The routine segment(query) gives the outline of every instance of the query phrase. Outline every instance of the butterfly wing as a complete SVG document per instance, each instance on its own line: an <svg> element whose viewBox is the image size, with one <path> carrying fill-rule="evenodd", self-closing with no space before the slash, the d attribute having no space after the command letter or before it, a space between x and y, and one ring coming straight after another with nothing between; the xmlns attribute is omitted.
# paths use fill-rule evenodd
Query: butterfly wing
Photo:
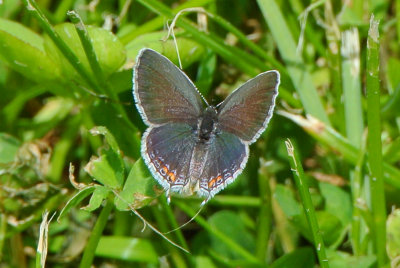
<svg viewBox="0 0 400 268"><path fill-rule="evenodd" d="M200 94L194 85L187 76L166 57L151 49L142 49L139 53L134 71L133 85L133 93L136 105L144 121L148 125L155 124L157 125L172 122L182 122L192 124L197 124L197 118L201 115L203 108Z"/></svg>
<svg viewBox="0 0 400 268"><path fill-rule="evenodd" d="M142 156L150 170L152 174L163 187L165 190L180 191L187 184L191 157L196 141L196 135L194 132L192 127L184 123L172 123L148 128L142 138Z"/></svg>
<svg viewBox="0 0 400 268"><path fill-rule="evenodd" d="M254 143L265 129L272 115L275 104L275 99L278 93L278 88L280 81L279 72L275 71L269 71L260 74L254 78L248 81L232 93L223 101L218 110L218 120L221 130L234 134L249 144Z"/></svg>
<svg viewBox="0 0 400 268"><path fill-rule="evenodd" d="M216 135L214 140L210 144L208 148L204 168L200 177L198 195L207 197L207 201L217 193L235 180L237 176L241 173L247 163L249 152L249 146L233 134L226 132L221 132Z"/></svg>

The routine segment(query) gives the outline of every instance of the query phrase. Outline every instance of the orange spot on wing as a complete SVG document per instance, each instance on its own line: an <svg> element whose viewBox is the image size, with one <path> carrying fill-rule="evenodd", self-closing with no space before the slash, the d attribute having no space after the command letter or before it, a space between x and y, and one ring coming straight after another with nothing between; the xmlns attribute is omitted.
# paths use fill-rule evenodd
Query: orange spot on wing
<svg viewBox="0 0 400 268"><path fill-rule="evenodd" d="M162 170L166 173L164 174L168 174L168 169L165 165L163 168L162 166Z"/></svg>
<svg viewBox="0 0 400 268"><path fill-rule="evenodd" d="M211 180L208 184L209 188L212 188L216 182L220 180L221 178L222 180L222 176L219 176Z"/></svg>
<svg viewBox="0 0 400 268"><path fill-rule="evenodd" d="M175 174L171 172L168 173L169 179L173 182L175 182L176 178Z"/></svg>
<svg viewBox="0 0 400 268"><path fill-rule="evenodd" d="M208 184L209 188L213 188L211 187L215 184L216 180L217 179L212 179Z"/></svg>

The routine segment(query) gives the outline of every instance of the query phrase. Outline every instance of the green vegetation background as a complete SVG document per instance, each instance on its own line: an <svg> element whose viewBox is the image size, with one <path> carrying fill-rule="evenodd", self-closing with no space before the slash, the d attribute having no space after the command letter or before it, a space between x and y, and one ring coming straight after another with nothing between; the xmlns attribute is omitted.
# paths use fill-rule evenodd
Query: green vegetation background
<svg viewBox="0 0 400 268"><path fill-rule="evenodd" d="M400 0L339 1L215 0L164 1L154 0L87 1L79 0L49 1L4 0L0 4L0 267L40 267L45 262L48 267L189 267L398 267L400 252L400 212L395 209L400 202L400 141L399 137L400 95ZM167 26L178 12L186 8L197 8L183 14L177 21L175 33L183 68L210 103L217 104L246 80L266 70L277 69L281 74L281 85L274 116L267 130L251 148L250 158L246 168L234 183L214 197L190 223L171 233L166 233L189 221L200 208L201 199L173 196L170 204L140 158L140 137L145 127L134 105L132 95L132 71L138 51L145 47L153 48L178 63L173 38L166 40ZM55 215L47 230L45 222Z"/></svg>

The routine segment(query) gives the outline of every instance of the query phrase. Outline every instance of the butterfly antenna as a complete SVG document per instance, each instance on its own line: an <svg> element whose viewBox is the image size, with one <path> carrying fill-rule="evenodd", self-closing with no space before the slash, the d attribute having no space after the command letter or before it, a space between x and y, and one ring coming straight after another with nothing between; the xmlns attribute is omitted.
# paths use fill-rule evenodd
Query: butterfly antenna
<svg viewBox="0 0 400 268"><path fill-rule="evenodd" d="M176 231L182 228L187 225L191 222L199 215L202 210L204 206L203 205L201 205L199 210L198 211L190 220L176 228L167 232L163 233L165 235ZM203 200L203 203L202 204L205 202Z"/></svg>
<svg viewBox="0 0 400 268"><path fill-rule="evenodd" d="M167 23L168 32L166 37L164 39L165 42L171 35L173 38L179 64L180 69L183 69L179 52L177 41L174 32L175 25L179 17L184 13L193 12L197 12L198 16L198 19L201 31L206 32L207 30L207 24L206 15L211 16L213 16L211 14L207 12L204 8L200 7L196 7L192 8L187 8L182 10L177 13L170 24ZM207 101L197 88L196 88L202 99L203 99L207 106L209 106L208 102Z"/></svg>
<svg viewBox="0 0 400 268"><path fill-rule="evenodd" d="M205 98L197 88L196 89L197 91L200 95L204 102L205 102L207 106L210 106Z"/></svg>

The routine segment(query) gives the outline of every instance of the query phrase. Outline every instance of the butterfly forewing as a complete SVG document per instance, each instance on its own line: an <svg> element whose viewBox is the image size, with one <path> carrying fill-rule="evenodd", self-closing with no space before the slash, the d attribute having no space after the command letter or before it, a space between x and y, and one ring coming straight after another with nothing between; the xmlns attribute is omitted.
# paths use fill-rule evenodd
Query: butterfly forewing
<svg viewBox="0 0 400 268"><path fill-rule="evenodd" d="M236 136L249 143L253 143L261 134L265 129L272 115L276 97L278 93L279 79L279 73L276 71L269 71L263 73L248 81L236 90L223 101L218 110L218 120L221 130L237 135Z"/></svg>
<svg viewBox="0 0 400 268"><path fill-rule="evenodd" d="M144 49L140 51L134 71L134 76L133 81L134 85L133 89L136 105L144 120L147 125L156 124L184 122L193 125L197 124L197 119L201 114L203 109L201 97L194 85L183 72L165 57L151 49Z"/></svg>

